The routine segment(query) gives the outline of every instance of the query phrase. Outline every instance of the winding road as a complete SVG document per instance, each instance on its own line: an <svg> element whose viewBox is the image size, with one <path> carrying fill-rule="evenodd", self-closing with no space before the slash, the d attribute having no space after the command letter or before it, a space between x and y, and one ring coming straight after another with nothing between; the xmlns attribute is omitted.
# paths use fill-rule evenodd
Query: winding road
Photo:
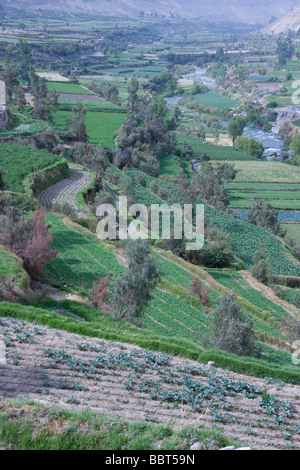
<svg viewBox="0 0 300 470"><path fill-rule="evenodd" d="M52 209L53 204L58 203L60 204L67 203L74 209L79 217L86 217L86 215L77 204L76 197L79 192L89 186L93 179L93 174L85 170L72 167L70 167L70 176L67 178L51 186L39 194L37 198L40 204L48 210Z"/></svg>

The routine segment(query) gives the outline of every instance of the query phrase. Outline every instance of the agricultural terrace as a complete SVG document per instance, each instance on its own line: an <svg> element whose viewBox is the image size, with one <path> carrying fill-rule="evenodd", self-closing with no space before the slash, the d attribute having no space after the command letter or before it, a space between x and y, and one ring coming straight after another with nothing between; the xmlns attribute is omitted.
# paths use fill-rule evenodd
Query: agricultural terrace
<svg viewBox="0 0 300 470"><path fill-rule="evenodd" d="M110 112L112 113L104 112L96 112L88 111L85 116L85 121L87 129L87 132L90 144L95 145L99 145L100 141L105 146L113 148L115 132L120 128L126 118L126 114L124 113ZM67 120L72 115L72 111L66 111L60 110L55 113L54 120L55 124L61 129L65 129Z"/></svg>
<svg viewBox="0 0 300 470"><path fill-rule="evenodd" d="M300 206L300 183L281 183L230 183L228 193L230 200L230 205L232 208L245 209L249 209L251 206L253 198L257 197L264 200L269 203L275 208L279 210L297 210Z"/></svg>
<svg viewBox="0 0 300 470"><path fill-rule="evenodd" d="M86 88L78 84L65 83L61 82L54 82L50 81L52 82L47 82L47 88L48 92L55 92L64 94L68 94L93 95L93 92L92 92Z"/></svg>
<svg viewBox="0 0 300 470"><path fill-rule="evenodd" d="M204 154L207 154L211 160L245 161L253 161L257 162L257 159L254 157L233 147L227 146L218 146L201 140L196 138L177 133L176 132L176 137L179 148L182 150L184 149L184 144L186 143L191 145L193 149L193 158L197 159L201 159Z"/></svg>
<svg viewBox="0 0 300 470"><path fill-rule="evenodd" d="M0 166L4 171L3 177L5 182L8 186L9 190L22 193L24 190L24 179L31 174L39 170L43 170L61 161L61 157L50 153L46 150L36 150L24 145L8 144L0 144Z"/></svg>
<svg viewBox="0 0 300 470"><path fill-rule="evenodd" d="M206 217L211 223L223 229L230 235L230 239L235 255L243 261L246 267L251 267L254 255L260 245L262 244L266 247L266 251L270 259L275 274L300 276L300 268L296 261L292 257L285 245L277 238L262 228L237 219L229 214L219 211L204 203ZM147 205L159 203L160 199L150 191L152 181L155 181L159 190L163 190L165 201L171 203L178 198L178 193L176 184L156 179L146 174L134 169L130 169L126 172L134 179L136 185L135 189L138 202ZM147 186L144 188L138 184L138 176L143 176Z"/></svg>
<svg viewBox="0 0 300 470"><path fill-rule="evenodd" d="M222 273L216 272L219 278L214 279L201 268L193 267L173 255L154 252L159 267L162 281L160 287L155 289L153 296L141 319L153 334L172 339L177 338L181 341L187 341L190 346L199 347L199 337L205 338L209 333L209 321L206 308L190 292L193 276L198 275L209 289L210 305L215 307L221 295L232 289L236 289L238 296L238 301L244 310L254 323L257 339L262 340L264 355L260 358L262 362L266 361L265 367L273 367L277 365L280 371L283 366L292 373L296 372L290 365L290 354L284 350L286 340L281 331L283 321L291 316L285 306L279 305L259 294L255 295L255 290L235 271L225 274L223 280ZM108 246L98 240L96 236L79 226L69 224L62 218L53 214L48 214L48 220L51 224L51 232L53 236L53 248L59 251L59 256L48 265L47 272L49 280L56 285L64 285L86 294L94 282L105 276L109 276L112 288L114 279L124 272L119 253L118 259ZM284 349L279 352L272 348L274 344Z"/></svg>
<svg viewBox="0 0 300 470"><path fill-rule="evenodd" d="M274 387L274 381L267 379L253 379L230 372L208 367L192 361L126 345L77 335L5 317L1 319L0 331L9 335L10 343L8 365L0 379L0 399L14 397L22 380L24 392L30 401L39 400L43 389L43 403L48 406L63 405L76 410L88 409L97 413L105 411L106 416L118 418L122 416L132 421L151 421L167 424L176 428L189 425L196 420L198 429L217 427L228 435L237 434L240 441L250 443L254 448L279 449L288 447L299 448L300 439L298 426L299 418L297 398L299 394L299 386ZM123 448L125 443L122 429L116 449ZM95 441L97 439L99 422L96 418L93 425ZM45 370L44 376L33 371ZM149 448L149 441L143 448ZM51 315L44 312L45 317ZM170 449L170 443L165 444Z"/></svg>
<svg viewBox="0 0 300 470"><path fill-rule="evenodd" d="M235 182L256 183L262 182L267 183L299 183L300 179L300 167L295 166L278 162L262 161L247 161L241 162L237 161L234 166L238 171Z"/></svg>
<svg viewBox="0 0 300 470"><path fill-rule="evenodd" d="M214 92L206 92L208 93L199 94L194 96L193 99L196 103L206 107L231 108L235 108L239 106L239 104L237 101L225 96L218 94Z"/></svg>

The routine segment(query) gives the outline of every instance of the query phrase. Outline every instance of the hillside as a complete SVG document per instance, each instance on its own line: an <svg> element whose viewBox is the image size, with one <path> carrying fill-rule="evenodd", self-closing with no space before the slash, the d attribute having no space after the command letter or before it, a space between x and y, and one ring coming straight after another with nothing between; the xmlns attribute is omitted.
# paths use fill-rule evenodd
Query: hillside
<svg viewBox="0 0 300 470"><path fill-rule="evenodd" d="M270 0L264 2L254 1L241 6L241 2L237 0L208 1L188 0L186 3L181 0L173 0L169 1L161 0L156 0L152 1L146 0L124 0L126 1L114 0L113 2L105 0L69 0L65 1L59 0L52 2L48 0L39 1L35 0L28 1L22 0L13 1L9 0L5 3L8 7L37 10L37 9L52 10L58 12L64 11L70 13L83 13L113 16L139 16L142 11L146 15L163 15L168 17L201 18L208 19L214 21L237 21L247 23L266 23L272 16L279 17L283 15L289 8L293 8L297 3L297 0L286 0L283 6L282 2Z"/></svg>
<svg viewBox="0 0 300 470"><path fill-rule="evenodd" d="M300 6L299 4L289 12L286 15L267 26L261 31L266 34L277 34L286 33L290 30L298 33L300 26Z"/></svg>

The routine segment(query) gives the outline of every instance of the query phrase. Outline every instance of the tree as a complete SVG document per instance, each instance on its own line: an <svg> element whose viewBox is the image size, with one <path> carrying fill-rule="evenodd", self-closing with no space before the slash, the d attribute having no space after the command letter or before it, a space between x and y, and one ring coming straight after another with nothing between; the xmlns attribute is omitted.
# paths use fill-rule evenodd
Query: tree
<svg viewBox="0 0 300 470"><path fill-rule="evenodd" d="M66 132L68 137L74 139L79 142L86 142L88 139L85 122L84 118L86 114L86 110L83 105L79 100L73 108L73 116L67 119L67 130Z"/></svg>
<svg viewBox="0 0 300 470"><path fill-rule="evenodd" d="M6 183L4 182L3 175L3 170L4 169L0 168L0 191L4 191L6 188Z"/></svg>
<svg viewBox="0 0 300 470"><path fill-rule="evenodd" d="M24 91L22 88L18 88L18 90L16 94L15 101L17 110L22 113L26 104L26 100Z"/></svg>
<svg viewBox="0 0 300 470"><path fill-rule="evenodd" d="M294 136L290 145L290 150L292 151L293 155L293 160L292 160L295 165L300 165L300 136Z"/></svg>
<svg viewBox="0 0 300 470"><path fill-rule="evenodd" d="M279 64L281 67L287 64L288 60L292 58L295 51L295 48L292 42L291 38L280 36L277 41L277 51Z"/></svg>
<svg viewBox="0 0 300 470"><path fill-rule="evenodd" d="M159 277L158 269L149 245L147 241L143 240L132 240L128 242L125 251L125 255L127 262L128 270L124 275L116 280L114 297L113 302L115 310L115 315L120 318L124 318L133 323L138 323L138 318L141 314L151 298L152 292L156 284Z"/></svg>
<svg viewBox="0 0 300 470"><path fill-rule="evenodd" d="M220 304L213 312L210 319L211 339L213 348L223 350L241 356L251 356L255 351L255 340L253 323L249 320L246 319L240 308L236 303L235 293L232 291L231 293L223 296Z"/></svg>
<svg viewBox="0 0 300 470"><path fill-rule="evenodd" d="M138 98L139 83L137 79L133 77L128 88L128 104L129 112L134 114L137 110L138 109L139 97Z"/></svg>
<svg viewBox="0 0 300 470"><path fill-rule="evenodd" d="M241 116L237 116L237 117L233 119L229 122L228 129L228 133L231 137L234 145L237 138L243 134L244 129L246 125L246 121L245 117Z"/></svg>
<svg viewBox="0 0 300 470"><path fill-rule="evenodd" d="M212 226L207 228L207 238L210 243L206 243L204 247L201 251L201 256L203 260L204 265L208 267L215 268L222 268L229 267L234 260L234 256L230 242L230 238L228 234L221 229L215 226Z"/></svg>
<svg viewBox="0 0 300 470"><path fill-rule="evenodd" d="M3 77L3 81L5 82L6 88L6 92L7 104L11 104L13 100L14 93L15 93L19 85L19 76L16 67L9 62L6 62Z"/></svg>
<svg viewBox="0 0 300 470"><path fill-rule="evenodd" d="M255 197L252 202L252 204L249 213L249 222L254 225L262 227L271 233L278 236L283 237L286 235L286 231L281 226L278 220L278 213L269 203L265 204L265 201Z"/></svg>
<svg viewBox="0 0 300 470"><path fill-rule="evenodd" d="M271 264L269 259L266 254L264 246L261 246L259 250L254 254L253 261L253 265L251 271L252 275L260 282L266 285L272 284L273 278Z"/></svg>
<svg viewBox="0 0 300 470"><path fill-rule="evenodd" d="M34 97L34 113L37 118L45 120L47 119L48 109L48 94L47 89L46 80L42 78L42 79L32 70L30 74L30 78L31 90L32 94Z"/></svg>
<svg viewBox="0 0 300 470"><path fill-rule="evenodd" d="M53 260L57 255L59 253L51 248L52 242L52 236L48 229L45 218L46 218L46 211L43 209L40 210L36 210L29 222L29 232L30 234L29 239L21 255L24 262L24 267L32 278L36 279L43 274L43 270L47 263Z"/></svg>
<svg viewBox="0 0 300 470"><path fill-rule="evenodd" d="M239 136L236 140L236 145L235 143L236 148L247 153L252 156L259 158L262 158L264 152L264 148L262 143L258 141L254 138L250 138L243 136Z"/></svg>
<svg viewBox="0 0 300 470"><path fill-rule="evenodd" d="M36 210L31 218L25 217L19 208L11 207L7 207L4 215L1 220L0 235L0 244L2 244L12 252L23 260L25 269L32 278L36 279L43 274L43 269L45 265L56 257L57 252L51 249L52 241L52 236L49 231L45 220L46 214L46 210Z"/></svg>
<svg viewBox="0 0 300 470"><path fill-rule="evenodd" d="M48 108L51 113L51 121L53 121L53 115L54 115L56 111L58 111L60 106L59 101L59 94L58 94L55 89L54 92L49 95L48 100Z"/></svg>
<svg viewBox="0 0 300 470"><path fill-rule="evenodd" d="M194 294L199 297L199 298L205 306L208 306L209 304L209 289L207 288L202 288L202 283L200 279L196 276L194 276L192 282L192 289L191 289Z"/></svg>
<svg viewBox="0 0 300 470"><path fill-rule="evenodd" d="M167 114L168 112L168 108L164 99L161 95L159 95L155 94L152 99L151 105L153 110L154 114L163 119Z"/></svg>
<svg viewBox="0 0 300 470"><path fill-rule="evenodd" d="M110 294L109 288L108 287L109 283L109 279L110 278L106 277L102 279L101 279L99 283L95 283L93 286L92 293L91 298L92 296L92 303L95 308L100 309L104 307L105 305L105 300Z"/></svg>

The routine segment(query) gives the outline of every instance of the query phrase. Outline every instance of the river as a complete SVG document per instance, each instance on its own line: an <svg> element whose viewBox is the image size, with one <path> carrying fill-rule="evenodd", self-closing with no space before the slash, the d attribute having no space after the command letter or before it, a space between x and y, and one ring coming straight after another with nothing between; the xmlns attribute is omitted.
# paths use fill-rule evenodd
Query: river
<svg viewBox="0 0 300 470"><path fill-rule="evenodd" d="M244 130L244 135L248 137L254 138L263 144L264 152L263 156L268 160L272 160L277 157L281 157L282 153L286 152L283 140L278 137L278 135L272 132L266 132L260 129L255 128L250 126L246 126Z"/></svg>
<svg viewBox="0 0 300 470"><path fill-rule="evenodd" d="M300 211L283 211L279 210L278 213L278 219L280 222L287 223L300 223ZM241 220L248 220L249 212L248 210L233 210L234 215L238 216Z"/></svg>
<svg viewBox="0 0 300 470"><path fill-rule="evenodd" d="M192 80L196 83L201 83L205 85L206 85L209 90L212 90L217 87L217 83L216 82L213 78L206 75L206 69L198 67L195 67L194 71L190 73L182 75L182 79L188 80ZM183 95L173 95L175 96L165 98L168 107L171 109L178 105L179 101L183 98Z"/></svg>

